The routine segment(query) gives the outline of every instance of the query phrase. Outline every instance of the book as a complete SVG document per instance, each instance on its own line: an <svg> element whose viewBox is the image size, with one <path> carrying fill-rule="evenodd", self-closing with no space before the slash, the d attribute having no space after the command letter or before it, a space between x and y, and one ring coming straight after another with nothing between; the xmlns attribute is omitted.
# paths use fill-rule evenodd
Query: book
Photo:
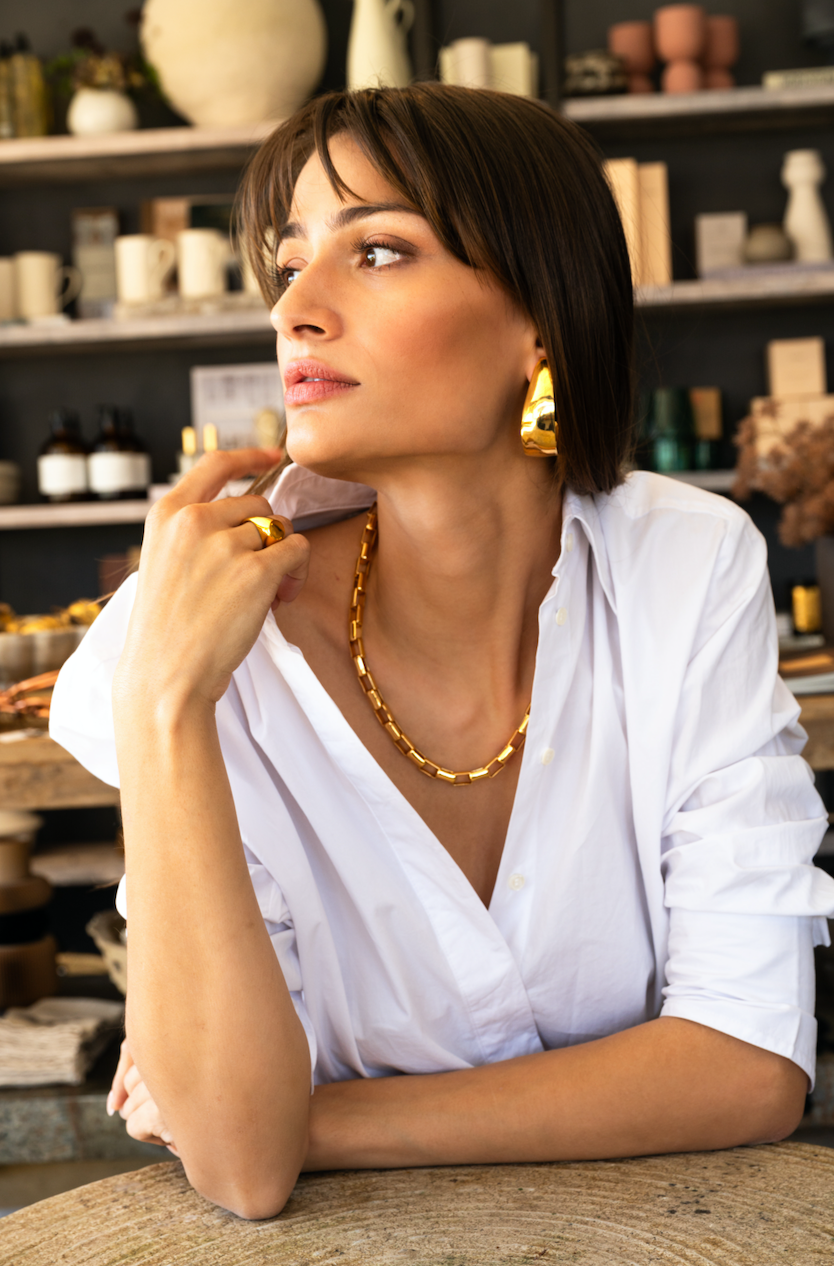
<svg viewBox="0 0 834 1266"><path fill-rule="evenodd" d="M825 355L825 343L822 337L772 340L767 343L767 362L770 397L782 400L795 400L807 397L825 397L827 390Z"/></svg>
<svg viewBox="0 0 834 1266"><path fill-rule="evenodd" d="M633 283L637 286L666 286L672 283L672 265L667 164L663 162L639 163L631 158L605 160L604 170L620 212L631 262Z"/></svg>
<svg viewBox="0 0 834 1266"><path fill-rule="evenodd" d="M834 647L824 647L804 653L781 655L779 662L779 673L795 696L834 693Z"/></svg>
<svg viewBox="0 0 834 1266"><path fill-rule="evenodd" d="M637 162L634 158L605 159L604 170L620 214L631 264L633 285L640 285L643 271L642 262L642 236L640 194L640 182Z"/></svg>
<svg viewBox="0 0 834 1266"><path fill-rule="evenodd" d="M640 285L670 285L672 281L672 269L668 179L668 168L665 162L638 163L638 176L640 191L641 249Z"/></svg>

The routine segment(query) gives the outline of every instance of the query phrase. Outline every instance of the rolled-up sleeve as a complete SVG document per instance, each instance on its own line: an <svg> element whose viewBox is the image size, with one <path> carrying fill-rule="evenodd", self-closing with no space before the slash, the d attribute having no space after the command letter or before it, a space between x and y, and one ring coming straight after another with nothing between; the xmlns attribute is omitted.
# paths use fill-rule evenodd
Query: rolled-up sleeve
<svg viewBox="0 0 834 1266"><path fill-rule="evenodd" d="M752 528L726 546L731 555L695 638L681 694L670 775L661 867L669 916L669 941L662 1015L690 1019L791 1059L814 1081L816 1039L813 945L828 942L827 916L834 914L834 880L813 866L813 858L827 825L827 814L813 784L813 775L800 754L806 737L798 722L799 706L777 675L777 644L764 546Z"/></svg>

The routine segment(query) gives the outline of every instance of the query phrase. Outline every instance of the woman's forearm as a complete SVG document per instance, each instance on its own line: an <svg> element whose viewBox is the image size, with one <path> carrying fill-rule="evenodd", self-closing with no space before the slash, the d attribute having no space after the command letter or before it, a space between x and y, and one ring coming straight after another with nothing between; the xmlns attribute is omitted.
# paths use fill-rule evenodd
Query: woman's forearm
<svg viewBox="0 0 834 1266"><path fill-rule="evenodd" d="M598 1041L467 1070L431 1075L359 1080L318 1087L312 1101L309 1150L304 1169L396 1167L418 1165L576 1160L719 1148L783 1137L799 1124L808 1080L802 1070L788 1060L701 1025L665 1017Z"/></svg>
<svg viewBox="0 0 834 1266"><path fill-rule="evenodd" d="M275 1214L293 1186L307 1148L310 1072L308 1047L260 913L249 876L211 705L199 702L162 717L150 709L122 709L117 723L128 882L128 1038L135 1061L172 1133L192 1184L207 1197L248 1217Z"/></svg>

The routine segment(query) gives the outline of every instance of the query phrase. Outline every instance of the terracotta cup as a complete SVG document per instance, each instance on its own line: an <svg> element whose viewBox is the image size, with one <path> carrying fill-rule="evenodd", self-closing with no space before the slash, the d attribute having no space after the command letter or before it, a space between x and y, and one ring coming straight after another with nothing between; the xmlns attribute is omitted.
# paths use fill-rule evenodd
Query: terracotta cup
<svg viewBox="0 0 834 1266"><path fill-rule="evenodd" d="M706 13L700 5L688 4L676 4L663 7L654 12L654 42L660 57L666 62L696 62L700 60L705 49L707 28Z"/></svg>
<svg viewBox="0 0 834 1266"><path fill-rule="evenodd" d="M629 21L612 25L608 31L608 51L622 60L629 75L647 75L653 70L656 60L655 56L651 23L647 21Z"/></svg>
<svg viewBox="0 0 834 1266"><path fill-rule="evenodd" d="M704 73L704 77L703 88L711 90L719 90L732 89L737 85L734 77L729 71L722 69L707 69Z"/></svg>
<svg viewBox="0 0 834 1266"><path fill-rule="evenodd" d="M696 92L702 89L704 85L704 76L701 66L696 62L685 60L679 60L668 63L663 72L661 83L662 91L671 94L683 94Z"/></svg>
<svg viewBox="0 0 834 1266"><path fill-rule="evenodd" d="M629 74L628 79L628 92L631 94L640 94L653 93L655 90L654 85L650 77L644 74Z"/></svg>
<svg viewBox="0 0 834 1266"><path fill-rule="evenodd" d="M739 32L739 22L734 16L708 16L705 50L703 62L707 70L729 70L738 59L740 51Z"/></svg>

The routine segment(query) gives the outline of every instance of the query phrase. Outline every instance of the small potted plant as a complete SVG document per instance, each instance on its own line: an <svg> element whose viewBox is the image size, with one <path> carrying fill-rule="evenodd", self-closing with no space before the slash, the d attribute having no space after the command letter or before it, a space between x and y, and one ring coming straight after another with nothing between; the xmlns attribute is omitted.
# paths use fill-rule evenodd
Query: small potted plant
<svg viewBox="0 0 834 1266"><path fill-rule="evenodd" d="M70 98L66 118L67 130L76 135L94 135L135 129L138 125L138 116L132 95L148 88L155 89L153 70L138 58L105 49L90 28L80 28L72 34L70 51L53 60L45 69L56 96Z"/></svg>

